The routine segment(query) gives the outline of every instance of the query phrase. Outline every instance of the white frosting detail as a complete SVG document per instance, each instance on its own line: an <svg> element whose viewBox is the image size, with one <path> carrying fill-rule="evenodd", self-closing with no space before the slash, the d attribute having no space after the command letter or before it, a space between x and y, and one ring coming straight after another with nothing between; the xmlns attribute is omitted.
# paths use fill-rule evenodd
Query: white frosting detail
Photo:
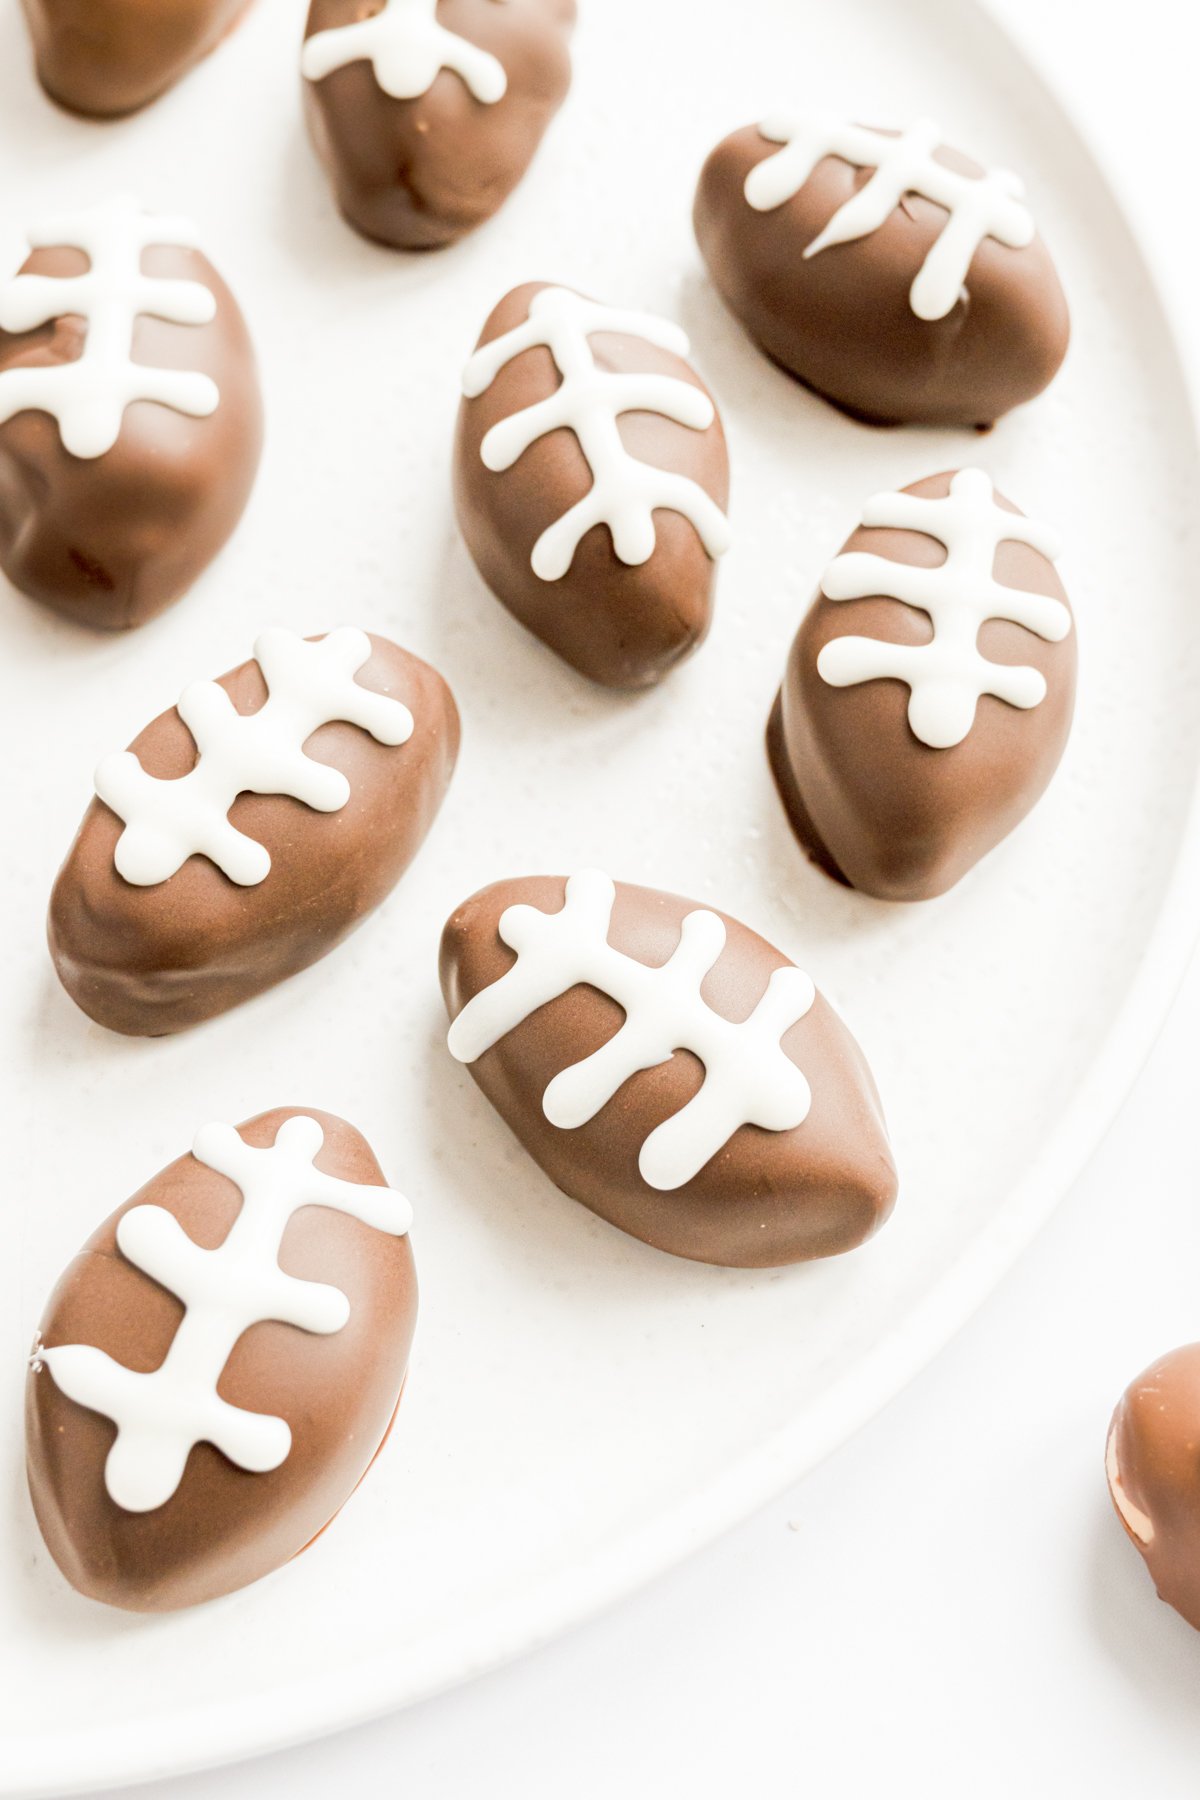
<svg viewBox="0 0 1200 1800"><path fill-rule="evenodd" d="M582 538L597 524L608 525L617 557L631 567L648 562L657 544L653 513L659 508L679 513L694 525L709 556L716 558L729 547L730 533L725 515L699 484L685 476L641 462L626 451L617 424L622 413L652 412L701 432L713 425L716 411L707 393L677 377L646 373L613 373L596 366L588 334L609 333L639 337L684 359L689 340L677 325L650 314L604 306L561 288L545 288L532 299L526 322L475 351L465 368L461 386L468 399L481 395L505 366L526 349L547 346L563 380L552 395L496 424L484 437L480 457L492 472L508 470L535 440L562 427L574 432L594 479L589 493L543 533L533 548L532 567L541 580L552 582L567 574Z"/></svg>
<svg viewBox="0 0 1200 1800"><path fill-rule="evenodd" d="M234 1181L243 1193L243 1204L223 1243L211 1251L193 1242L173 1214L154 1204L137 1205L119 1219L116 1242L124 1258L183 1301L186 1311L160 1367L149 1373L133 1371L92 1345L39 1346L39 1357L64 1395L114 1421L118 1433L106 1460L105 1481L110 1498L127 1512L148 1512L162 1505L176 1492L193 1445L210 1442L240 1468L261 1473L281 1466L291 1448L291 1431L285 1419L232 1406L216 1392L221 1373L242 1334L259 1322L279 1321L319 1335L337 1333L349 1319L349 1302L339 1288L285 1275L277 1259L289 1220L309 1204L333 1208L393 1237L407 1234L412 1216L409 1202L393 1190L342 1180L312 1167L325 1138L316 1119L296 1115L281 1124L273 1147L252 1149L230 1125L209 1124L197 1132L192 1150L196 1160Z"/></svg>
<svg viewBox="0 0 1200 1800"><path fill-rule="evenodd" d="M700 986L721 955L727 937L723 922L712 912L697 909L683 920L678 946L665 966L653 969L615 949L606 941L616 892L611 878L593 869L570 877L562 910L551 915L524 904L509 907L499 919L499 936L517 955L517 962L496 982L473 997L450 1027L448 1046L457 1060L471 1063L544 1004L583 983L613 998L627 1015L617 1034L594 1054L554 1076L543 1096L543 1114L556 1127L573 1130L595 1117L631 1076L670 1060L676 1050L690 1050L705 1066L701 1090L676 1114L655 1129L640 1147L639 1166L643 1179L656 1190L673 1190L689 1182L744 1123L782 1132L802 1124L812 1104L809 1082L780 1046L783 1035L810 1010L816 994L810 978L794 966L776 970L754 1012L743 1023L731 1023L703 1000Z"/></svg>
<svg viewBox="0 0 1200 1800"><path fill-rule="evenodd" d="M1116 1433L1115 1428L1110 1432L1106 1447L1106 1473L1109 1487L1115 1506L1133 1536L1144 1545L1150 1545L1155 1535L1153 1523L1149 1516L1131 1500L1125 1490L1121 1479L1116 1448Z"/></svg>
<svg viewBox="0 0 1200 1800"><path fill-rule="evenodd" d="M306 41L302 54L302 73L310 81L319 81L335 70L360 60L370 60L378 86L393 99L405 100L425 95L443 68L458 74L476 100L491 105L502 99L508 86L504 66L494 55L440 25L436 18L436 0L387 0L382 10L371 17L317 33Z"/></svg>
<svg viewBox="0 0 1200 1800"><path fill-rule="evenodd" d="M997 583L993 571L997 546L1006 540L1025 544L1052 561L1060 554L1057 537L1048 527L997 506L990 477L976 468L955 473L948 497L931 498L902 493L879 494L867 502L862 512L862 526L900 529L929 535L946 546L946 561L933 568L910 566L870 553L846 552L834 559L821 578L821 590L831 602L883 595L928 613L935 634L928 644L902 645L868 637L844 636L825 644L817 659L818 674L834 688L886 678L899 679L911 688L908 718L913 735L932 748L949 748L965 740L973 725L979 698L989 694L1023 710L1037 706L1046 697L1046 678L1032 667L996 664L981 655L976 642L980 628L987 619L1010 620L1050 642L1059 642L1071 632L1071 613L1060 600Z"/></svg>
<svg viewBox="0 0 1200 1800"><path fill-rule="evenodd" d="M207 417L218 407L219 390L208 374L150 367L132 361L134 329L140 314L194 327L212 322L216 314L216 297L199 281L155 278L141 273L142 251L151 246L198 248L196 226L181 217L157 218L144 214L129 197L116 197L84 212L52 218L31 231L14 267L0 278L0 329L13 334L27 332L59 318L79 315L87 329L79 359L51 366L13 368L0 372L0 424L25 411L45 411L57 419L64 448L77 457L91 459L105 454L117 441L126 407L137 401L153 401L190 416ZM86 254L91 265L85 273L67 278L17 273L30 250L71 247Z"/></svg>
<svg viewBox="0 0 1200 1800"><path fill-rule="evenodd" d="M272 862L266 848L236 829L226 815L241 792L290 796L321 812L338 812L350 798L350 783L339 770L308 757L304 747L311 734L324 724L340 721L358 725L383 745L402 745L415 729L412 714L400 701L361 686L353 677L373 654L367 633L347 626L312 644L282 627L265 630L253 650L269 690L267 701L253 714L239 714L225 690L213 681L194 681L182 693L176 709L195 740L198 760L185 776L166 780L148 774L130 750L113 754L102 760L95 773L96 794L126 823L113 855L118 873L134 886L150 886L171 878L192 855L205 855L238 885L256 885L267 876Z"/></svg>
<svg viewBox="0 0 1200 1800"><path fill-rule="evenodd" d="M991 170L977 179L953 171L933 158L943 139L938 124L922 119L895 137L829 117L779 116L758 127L763 137L785 147L754 167L745 181L746 200L757 211L772 211L797 195L824 157L835 156L857 167L874 169L871 179L841 206L803 253L808 259L828 247L861 238L879 229L907 194L916 194L946 209L946 225L930 249L910 291L910 306L918 317L929 322L949 315L960 296L975 252L988 236L1015 250L1029 246L1035 234L1034 219L1023 202L1024 186L1017 174Z"/></svg>

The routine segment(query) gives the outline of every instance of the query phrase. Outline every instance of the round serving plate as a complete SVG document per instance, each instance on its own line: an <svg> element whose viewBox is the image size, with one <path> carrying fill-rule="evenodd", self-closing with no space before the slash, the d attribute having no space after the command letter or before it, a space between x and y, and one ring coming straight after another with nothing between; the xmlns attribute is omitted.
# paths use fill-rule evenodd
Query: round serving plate
<svg viewBox="0 0 1200 1800"><path fill-rule="evenodd" d="M584 0L573 93L526 182L494 223L454 251L409 260L363 244L338 221L300 127L295 0L260 0L221 52L149 112L117 125L92 126L56 113L33 82L17 6L0 11L0 209L7 228L116 189L196 218L257 333L269 411L268 451L249 514L227 553L179 606L137 635L105 640L52 621L11 591L0 592L0 684L7 850L0 863L5 1249L0 1268L0 1794L49 1794L168 1774L323 1733L433 1692L528 1648L629 1590L764 1501L848 1435L944 1342L1009 1266L1097 1142L1148 1049L1183 966L1200 909L1194 794L1200 745L1200 609L1195 605L1197 446L1181 368L1146 266L1097 166L1056 101L992 20L955 0L854 0L815 11L786 0L662 0ZM415 1206L423 1317L398 1430L334 1528L289 1569L229 1599L177 1617L124 1617L75 1596L41 1547L25 1492L21 1419L25 1353L51 1282L95 1222L191 1140L196 1125L287 1103L322 1105L356 1121ZM832 1263L776 1272L719 1271L669 1259L617 1233L550 1188L446 1052L435 961L440 924L457 901L494 877L594 865L731 910L810 968L864 1042L886 1102L904 1182L895 1216L869 1247ZM346 947L284 988L176 1041L126 1042L88 1024L59 990L42 944L44 902L102 752L122 745L191 678L232 667L270 621L312 632L343 622L378 628L438 664L455 688L465 720L461 768L433 837L393 898ZM761 735L796 620L866 495L969 460L1062 534L1083 662L1078 721L1062 770L1034 816L952 895L923 907L892 908L839 889L807 865L790 836L767 775ZM981 159L1022 169L1073 304L1074 346L1052 391L986 436L855 426L760 359L711 293L689 233L691 189L710 144L784 100L889 124L928 114ZM734 533L709 644L658 692L630 700L589 688L522 632L484 591L456 537L446 480L459 368L495 298L527 278L550 278L680 318L723 408L734 462Z"/></svg>

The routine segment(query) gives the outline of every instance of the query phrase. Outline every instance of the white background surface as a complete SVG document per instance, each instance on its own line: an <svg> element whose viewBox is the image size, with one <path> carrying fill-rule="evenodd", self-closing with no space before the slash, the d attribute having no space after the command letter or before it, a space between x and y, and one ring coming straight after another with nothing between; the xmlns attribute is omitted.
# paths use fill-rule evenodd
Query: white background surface
<svg viewBox="0 0 1200 1800"><path fill-rule="evenodd" d="M618 1612L509 1670L381 1725L268 1761L159 1788L180 1800L245 1796L412 1793L428 1800L518 1789L524 1795L774 1794L1144 1794L1160 1800L1196 1793L1200 1744L1200 1641L1154 1601L1140 1565L1107 1512L1100 1465L1107 1412L1124 1382L1162 1348L1200 1334L1200 1181L1193 1130L1200 978L1193 974L1158 1053L1107 1144L1038 1244L972 1326L887 1413L792 1494ZM1115 5L1089 7L1089 43L1078 42L1078 5L1006 0L996 9L1019 18L1102 145L1127 199L1134 195L1167 288L1185 295L1194 229L1172 224L1191 174L1185 144L1170 144L1171 83L1179 120L1189 115L1191 49L1169 33L1175 6L1142 0L1143 43L1158 20L1164 60L1136 115L1130 108L1128 51Z"/></svg>

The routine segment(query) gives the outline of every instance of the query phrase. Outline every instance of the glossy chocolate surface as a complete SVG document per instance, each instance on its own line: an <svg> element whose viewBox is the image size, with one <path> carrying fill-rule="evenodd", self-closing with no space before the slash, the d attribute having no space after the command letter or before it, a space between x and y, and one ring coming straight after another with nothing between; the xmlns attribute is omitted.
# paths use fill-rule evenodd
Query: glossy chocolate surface
<svg viewBox="0 0 1200 1800"><path fill-rule="evenodd" d="M371 61L359 59L315 81L304 80L304 105L312 139L329 175L342 214L362 235L400 249L417 250L446 246L485 222L499 209L525 173L570 84L569 41L575 17L575 0L438 0L437 23L496 57L504 67L508 85L502 99L490 104L477 99L457 72L442 68L426 92L411 99L395 99L378 84ZM304 36L335 29L380 12L383 0L311 0Z"/></svg>
<svg viewBox="0 0 1200 1800"><path fill-rule="evenodd" d="M371 637L373 656L356 677L361 685L399 698L413 714L414 734L399 746L382 745L352 723L325 724L307 741L310 755L343 771L350 783L350 799L338 812L321 813L286 795L242 793L229 812L232 823L269 849L272 867L256 886L238 886L204 856L194 855L170 878L153 886L132 886L115 869L114 852L123 824L98 797L92 801L53 889L49 918L49 945L59 977L75 1002L98 1023L128 1035L157 1035L177 1031L214 1016L309 966L336 946L386 897L420 847L446 793L457 755L460 722L451 692L437 671L384 638ZM194 739L173 707L144 730L131 746L148 772L165 779L183 775L195 762ZM253 659L220 678L240 713L254 712L268 692L259 665Z"/></svg>
<svg viewBox="0 0 1200 1800"><path fill-rule="evenodd" d="M974 724L962 744L936 749L916 738L908 721L909 687L900 680L878 679L847 687L832 687L817 670L820 651L834 638L855 634L906 644L929 642L932 628L927 614L890 597L831 601L818 591L794 641L768 730L768 752L782 800L798 839L812 860L836 878L882 900L916 901L945 892L1014 828L1042 795L1060 761L1073 715L1077 656L1075 631L1053 644L1017 624L996 618L983 624L977 641L984 656L997 663L1030 665L1046 677L1047 697L1027 711L985 694L979 701ZM920 532L859 527L842 547L917 566L936 566L945 560L944 546ZM1069 602L1052 562L1020 542L1003 542L996 553L996 581ZM952 475L943 472L902 491L932 497L947 494ZM997 504L1016 512L1012 504L997 494Z"/></svg>
<svg viewBox="0 0 1200 1800"><path fill-rule="evenodd" d="M1106 1466L1112 1500L1131 1540L1144 1559L1161 1598L1179 1612L1192 1626L1200 1630L1200 1343L1177 1349L1148 1367L1126 1390L1113 1416L1106 1452Z"/></svg>
<svg viewBox="0 0 1200 1800"><path fill-rule="evenodd" d="M136 111L159 96L208 53L231 31L247 8L250 0L21 0L34 43L38 77L51 98L70 110L94 117L113 117Z"/></svg>
<svg viewBox="0 0 1200 1800"><path fill-rule="evenodd" d="M56 418L41 410L22 410L0 426L0 568L18 588L43 605L87 625L114 630L143 624L185 593L225 544L243 514L257 471L263 436L262 404L253 346L237 301L207 258L196 250L156 245L143 253L142 270L151 276L200 282L215 295L218 311L209 325L183 325L141 314L134 325L132 356L136 363L209 375L220 390L217 407L209 417L193 417L156 401L138 400L126 407L117 443L101 456L77 457L64 447ZM86 335L83 320L68 315L29 332L0 335L0 370L57 367L78 359ZM82 252L67 248L34 251L23 266L28 273L59 277L78 275L88 267Z"/></svg>
<svg viewBox="0 0 1200 1800"><path fill-rule="evenodd" d="M481 395L461 401L454 451L454 487L458 520L474 562L493 593L518 620L579 672L606 687L639 688L655 684L702 642L711 622L716 567L692 523L677 511L655 511L656 546L648 561L634 567L617 558L608 526L594 525L579 545L567 575L555 581L542 580L532 568L532 549L543 531L587 494L593 478L574 432L560 428L534 441L511 469L494 473L481 460L481 445L490 427L553 394L560 380L550 349L539 345L516 356ZM621 441L633 457L692 478L723 511L729 502L729 459L719 413L708 430L697 431L654 412L631 412L617 422ZM611 373L646 372L686 381L709 392L689 362L638 337L600 333L588 339L598 368ZM525 321L531 301L546 283L529 283L508 293L489 317L477 342L487 344Z"/></svg>
<svg viewBox="0 0 1200 1800"><path fill-rule="evenodd" d="M985 237L972 258L964 292L946 318L920 319L909 302L912 282L947 221L945 209L910 192L876 232L805 257L805 251L837 211L867 182L871 173L835 156L824 157L794 197L772 211L755 211L744 195L746 176L780 148L751 125L730 135L710 154L700 178L694 209L695 233L714 283L735 316L768 355L822 396L857 418L876 424L911 422L981 428L1045 389L1066 353L1069 331L1066 302L1053 264L1040 238L1019 250ZM982 174L978 163L945 146L937 159L965 176Z"/></svg>
<svg viewBox="0 0 1200 1800"><path fill-rule="evenodd" d="M240 1337L219 1382L219 1394L233 1405L285 1418L292 1431L291 1449L280 1467L262 1474L237 1467L208 1442L193 1446L179 1487L166 1503L149 1512L127 1512L110 1499L103 1467L116 1430L110 1420L66 1397L45 1366L31 1368L26 1389L27 1467L34 1509L48 1548L65 1577L83 1594L134 1611L163 1611L197 1604L255 1581L306 1548L345 1503L379 1451L399 1403L416 1319L417 1286L409 1238L389 1236L329 1207L307 1206L293 1216L283 1237L279 1266L292 1277L336 1285L350 1301L349 1321L333 1334L317 1334L271 1320L254 1325ZM197 1245L212 1250L224 1240L242 1204L237 1185L188 1154L167 1166L100 1226L63 1273L46 1307L38 1335L41 1345L92 1344L132 1369L149 1372L161 1365L184 1314L179 1300L123 1257L116 1243L116 1222L135 1205L151 1204L168 1210ZM301 1112L319 1121L326 1137L315 1166L352 1182L383 1185L385 1179L366 1140L347 1122L313 1108L280 1108L238 1127L246 1144L268 1147L283 1122Z"/></svg>
<svg viewBox="0 0 1200 1800"><path fill-rule="evenodd" d="M889 1216L898 1184L877 1092L862 1053L847 1028L819 993L811 1009L781 1039L786 1053L804 1071L813 1093L811 1112L795 1130L774 1132L743 1125L691 1182L668 1192L650 1187L639 1172L638 1155L651 1130L685 1106L701 1086L702 1066L690 1051L678 1051L666 1062L633 1075L590 1122L568 1131L549 1124L541 1105L551 1078L596 1050L616 1033L625 1017L620 1004L591 986L578 985L543 1006L468 1066L475 1081L532 1157L562 1191L638 1239L676 1255L726 1266L765 1267L836 1254L862 1244ZM562 906L566 884L559 877L532 877L498 883L481 891L451 915L442 937L441 980L450 1018L512 966L514 954L498 936L498 920L507 907L520 902L551 913ZM707 1002L732 1022L746 1018L761 998L773 973L789 960L746 926L721 914L728 934L725 949L700 989ZM678 944L681 923L696 903L657 891L618 883L609 943L650 967L664 964Z"/></svg>

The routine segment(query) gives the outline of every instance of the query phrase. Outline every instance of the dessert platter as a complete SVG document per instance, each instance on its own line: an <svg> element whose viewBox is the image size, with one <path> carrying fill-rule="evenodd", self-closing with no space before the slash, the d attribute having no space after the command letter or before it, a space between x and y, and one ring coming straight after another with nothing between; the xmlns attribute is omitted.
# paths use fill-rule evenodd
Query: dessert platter
<svg viewBox="0 0 1200 1800"><path fill-rule="evenodd" d="M8 1254L0 1263L0 1794L58 1793L168 1774L334 1729L459 1681L585 1617L735 1521L837 1445L933 1353L1003 1274L1098 1141L1155 1035L1200 918L1200 614L1195 603L1197 444L1183 376L1135 236L1054 98L985 14L940 0L864 0L801 19L790 0L752 0L732 38L717 10L635 0L311 0L186 0L147 28L138 0L29 0L0 14L0 681L10 847L0 872ZM1112 1437L1114 1494L1137 1460L1127 1422Z"/></svg>

